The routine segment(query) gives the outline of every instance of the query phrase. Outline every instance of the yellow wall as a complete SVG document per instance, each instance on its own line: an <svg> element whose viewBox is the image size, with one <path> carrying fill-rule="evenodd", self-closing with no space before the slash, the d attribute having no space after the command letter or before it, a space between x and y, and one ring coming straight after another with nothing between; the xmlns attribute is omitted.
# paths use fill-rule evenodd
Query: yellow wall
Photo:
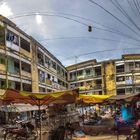
<svg viewBox="0 0 140 140"><path fill-rule="evenodd" d="M6 66L4 64L0 64L0 73L6 73Z"/></svg>
<svg viewBox="0 0 140 140"><path fill-rule="evenodd" d="M20 49L20 53L30 58L32 58L32 56L31 52L29 52L21 48Z"/></svg>
<svg viewBox="0 0 140 140"><path fill-rule="evenodd" d="M38 78L38 71L36 63L37 59L36 61L37 57L36 59L36 47L33 43L32 46L32 50L33 48L32 53L32 61L31 65L32 71L32 92L39 92L39 90L38 83L39 85Z"/></svg>
<svg viewBox="0 0 140 140"><path fill-rule="evenodd" d="M115 95L116 93L116 89L115 74L115 66L113 61L108 61L110 62L105 62L103 66L103 71L104 77L103 75L104 79L103 82L103 86L105 90L104 89L104 94L110 94L108 95L112 94Z"/></svg>

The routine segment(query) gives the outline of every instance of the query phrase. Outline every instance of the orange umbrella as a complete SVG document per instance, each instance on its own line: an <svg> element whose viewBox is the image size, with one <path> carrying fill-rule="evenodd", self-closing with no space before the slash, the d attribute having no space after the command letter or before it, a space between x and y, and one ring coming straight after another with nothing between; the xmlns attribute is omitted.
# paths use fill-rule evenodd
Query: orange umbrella
<svg viewBox="0 0 140 140"><path fill-rule="evenodd" d="M78 96L78 91L77 89L73 90L60 91L51 93L34 93L24 92L20 92L16 90L12 89L9 89L5 90L5 91L3 95L0 95L0 100L4 103L6 104L11 103L28 103L32 105L47 105L53 101L62 100L64 100L69 103L69 102L73 102L74 103L76 99L77 94Z"/></svg>

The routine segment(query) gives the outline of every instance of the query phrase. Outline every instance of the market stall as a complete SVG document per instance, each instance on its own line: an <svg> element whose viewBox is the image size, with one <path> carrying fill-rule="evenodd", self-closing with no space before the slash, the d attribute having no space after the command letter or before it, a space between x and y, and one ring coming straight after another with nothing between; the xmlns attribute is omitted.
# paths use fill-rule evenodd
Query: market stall
<svg viewBox="0 0 140 140"><path fill-rule="evenodd" d="M12 89L8 89L0 95L0 100L1 104L5 105L13 103L24 103L28 104L27 103L32 105L36 105L38 106L39 120L40 126L39 124L40 128L40 140L41 140L41 121L40 116L41 118L41 112L40 112L42 104L43 105L49 105L52 101L52 103L54 102L55 103L64 101L66 103L64 104L74 103L76 100L77 95L78 97L78 91L77 89L71 90L61 91L50 93L34 93L24 92L20 92Z"/></svg>

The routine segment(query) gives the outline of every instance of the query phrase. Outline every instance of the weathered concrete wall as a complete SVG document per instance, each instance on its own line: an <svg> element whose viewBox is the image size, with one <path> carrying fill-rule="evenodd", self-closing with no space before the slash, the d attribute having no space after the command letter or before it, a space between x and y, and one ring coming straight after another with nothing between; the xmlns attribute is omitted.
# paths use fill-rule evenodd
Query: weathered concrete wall
<svg viewBox="0 0 140 140"><path fill-rule="evenodd" d="M109 94L115 95L116 93L116 89L115 74L115 66L113 61L107 61L109 62L104 62L102 66L102 68L103 80L102 78L103 84L104 94L108 94L111 95Z"/></svg>

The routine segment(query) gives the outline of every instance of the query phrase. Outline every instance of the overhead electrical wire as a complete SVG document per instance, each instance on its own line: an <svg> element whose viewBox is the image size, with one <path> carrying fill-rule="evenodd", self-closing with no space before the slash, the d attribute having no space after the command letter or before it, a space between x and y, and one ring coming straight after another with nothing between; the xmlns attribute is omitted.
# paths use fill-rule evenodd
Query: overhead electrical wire
<svg viewBox="0 0 140 140"><path fill-rule="evenodd" d="M140 6L139 2L140 1L136 0L137 7L140 14L140 8L139 10Z"/></svg>
<svg viewBox="0 0 140 140"><path fill-rule="evenodd" d="M138 3L140 9L140 1L138 0Z"/></svg>
<svg viewBox="0 0 140 140"><path fill-rule="evenodd" d="M68 57L62 60L62 61L74 58L88 55L100 53L113 51L122 50L129 50L133 49L131 50L136 49L140 49L138 48L124 48L122 49L111 49L99 51L90 52L86 53L82 53L75 56Z"/></svg>
<svg viewBox="0 0 140 140"><path fill-rule="evenodd" d="M110 27L110 26L105 25L95 21L96 20L92 20L88 18L82 17L81 16L72 14L59 12L50 12L46 11L48 12L37 12L39 15L44 14L58 14L70 16L82 19L86 21L94 22L94 23L104 27L113 31L120 32L118 33L123 33L115 29ZM11 17L11 19L16 18L18 18L18 16L22 16L23 15L23 16L27 14L27 13L24 13L22 14L18 15L20 14L13 16L15 17ZM34 14L34 12L30 12L32 13L28 13L29 14ZM36 14L36 13L35 12L35 14Z"/></svg>
<svg viewBox="0 0 140 140"><path fill-rule="evenodd" d="M109 11L99 4L92 0L87 0L92 3L93 3L93 4L98 6L99 7L103 10L110 15L119 22L127 28L137 35L140 36L140 34L139 34L132 28L130 28L132 27L126 24L126 23L121 20L116 16Z"/></svg>
<svg viewBox="0 0 140 140"><path fill-rule="evenodd" d="M115 1L116 3L121 10L122 14L134 25L140 32L140 28L139 27L134 21L127 13L122 7L118 1L116 0Z"/></svg>
<svg viewBox="0 0 140 140"><path fill-rule="evenodd" d="M133 2L136 8L138 14L140 17L140 12L139 8L137 4L138 4L136 0L136 3L135 0L133 0Z"/></svg>
<svg viewBox="0 0 140 140"><path fill-rule="evenodd" d="M107 29L98 27L97 28L94 24L93 28L95 29L102 30L107 32L111 32L111 33L126 37L127 38L140 42L140 40L133 37L129 35L125 34L122 32L116 30L114 31L110 28L111 29ZM75 22L77 22L83 25L88 26L89 26L89 24L79 21L79 20L64 16L56 14L41 13L38 12L39 15L46 16L54 16L63 18L74 21ZM37 14L35 13L30 13L26 14L23 14L17 15L13 17L9 18L12 19L25 17L28 16L26 17L30 16L34 16ZM85 21L86 19L87 18L83 18L79 16L74 15L73 16L84 19ZM73 14L64 14L67 15L71 15ZM103 26L105 25L100 25Z"/></svg>
<svg viewBox="0 0 140 140"><path fill-rule="evenodd" d="M43 41L47 41L51 40L49 41L54 40L59 40L72 39L91 39L95 40L95 39L99 40L103 40L108 41L117 42L127 44L135 46L140 46L140 45L131 43L129 42L112 39L106 38L92 37L82 36L80 37L62 37L54 38L42 39L38 41L43 42Z"/></svg>
<svg viewBox="0 0 140 140"><path fill-rule="evenodd" d="M131 4L132 3L128 0L127 1L128 4L135 16L137 16L137 13L134 8Z"/></svg>

